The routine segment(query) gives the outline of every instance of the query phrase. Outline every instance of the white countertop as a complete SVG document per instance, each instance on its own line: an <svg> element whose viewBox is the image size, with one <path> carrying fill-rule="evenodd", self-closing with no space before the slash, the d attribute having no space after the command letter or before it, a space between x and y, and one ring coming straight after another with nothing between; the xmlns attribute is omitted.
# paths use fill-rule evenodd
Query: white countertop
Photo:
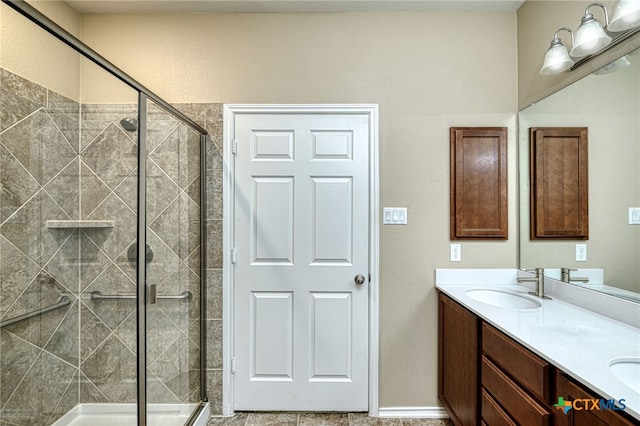
<svg viewBox="0 0 640 426"><path fill-rule="evenodd" d="M640 358L640 329L558 299L544 300L541 307L530 309L517 309L491 306L473 299L466 294L467 290L480 288L487 289L497 289L520 294L541 301L541 300L527 294L529 290L523 286L515 284L515 279L501 279L495 282L505 284L487 284L492 280L482 279L467 284L437 283L436 288L461 304L535 353L599 394L602 398L619 400L624 398L625 412L640 420L640 394L618 380L609 369L609 362L613 359L623 357ZM443 278L442 282L452 282Z"/></svg>

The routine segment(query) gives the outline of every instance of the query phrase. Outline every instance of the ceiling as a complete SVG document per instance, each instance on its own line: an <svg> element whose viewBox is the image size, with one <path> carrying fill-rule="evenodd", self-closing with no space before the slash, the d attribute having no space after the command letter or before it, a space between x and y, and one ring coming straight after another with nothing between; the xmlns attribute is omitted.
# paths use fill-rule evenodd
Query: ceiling
<svg viewBox="0 0 640 426"><path fill-rule="evenodd" d="M409 11L432 10L460 11L464 10L483 11L516 11L525 0L181 0L107 0L67 0L68 4L80 13L193 13L216 12L327 12L362 11Z"/></svg>

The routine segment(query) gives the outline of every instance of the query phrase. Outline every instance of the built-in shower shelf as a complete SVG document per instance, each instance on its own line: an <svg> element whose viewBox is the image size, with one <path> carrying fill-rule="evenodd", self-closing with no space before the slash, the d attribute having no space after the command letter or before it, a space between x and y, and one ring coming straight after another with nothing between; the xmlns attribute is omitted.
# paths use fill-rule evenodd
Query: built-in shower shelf
<svg viewBox="0 0 640 426"><path fill-rule="evenodd" d="M114 228L114 220L49 220L45 222L47 228L58 229L81 228Z"/></svg>

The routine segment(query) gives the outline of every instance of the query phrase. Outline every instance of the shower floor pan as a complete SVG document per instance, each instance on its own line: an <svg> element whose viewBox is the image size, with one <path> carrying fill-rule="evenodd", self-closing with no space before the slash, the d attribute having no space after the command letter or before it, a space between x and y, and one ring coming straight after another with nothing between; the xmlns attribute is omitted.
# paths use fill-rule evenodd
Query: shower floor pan
<svg viewBox="0 0 640 426"><path fill-rule="evenodd" d="M137 404L79 404L52 425L53 426L130 426L137 426ZM147 424L151 426L183 426L198 404L150 404L147 413L148 417ZM195 426L206 426L209 416L209 404L208 402L194 423Z"/></svg>

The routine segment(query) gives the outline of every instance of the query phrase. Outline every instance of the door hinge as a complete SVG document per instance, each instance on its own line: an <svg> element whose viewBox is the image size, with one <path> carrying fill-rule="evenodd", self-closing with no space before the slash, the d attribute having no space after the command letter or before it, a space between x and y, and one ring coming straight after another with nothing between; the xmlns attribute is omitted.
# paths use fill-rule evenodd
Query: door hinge
<svg viewBox="0 0 640 426"><path fill-rule="evenodd" d="M237 156L238 152L238 144L237 140L233 140L232 145L232 154L235 156Z"/></svg>
<svg viewBox="0 0 640 426"><path fill-rule="evenodd" d="M236 362L235 358L231 358L231 373L234 374L235 374L236 370Z"/></svg>
<svg viewBox="0 0 640 426"><path fill-rule="evenodd" d="M231 251L231 262L232 264L236 264L237 260L237 249L235 248L234 247Z"/></svg>

